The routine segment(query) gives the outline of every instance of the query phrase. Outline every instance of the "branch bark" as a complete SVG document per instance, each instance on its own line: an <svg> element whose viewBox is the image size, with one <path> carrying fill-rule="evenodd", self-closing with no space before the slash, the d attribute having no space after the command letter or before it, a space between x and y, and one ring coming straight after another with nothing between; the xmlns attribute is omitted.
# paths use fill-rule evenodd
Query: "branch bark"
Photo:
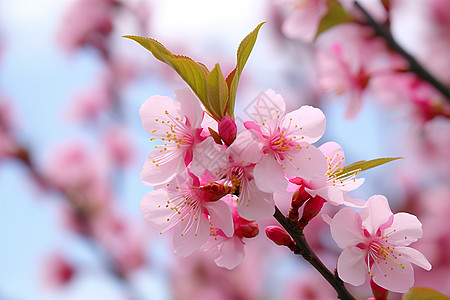
<svg viewBox="0 0 450 300"><path fill-rule="evenodd" d="M274 217L293 239L297 245L298 251L299 252L295 254L299 254L307 261L324 277L335 290L338 294L338 298L344 300L355 300L355 299L346 288L342 280L327 269L327 268L316 255L307 242L305 237L303 231L298 227L297 222L290 220L284 216L275 205L275 210Z"/></svg>
<svg viewBox="0 0 450 300"><path fill-rule="evenodd" d="M428 82L450 101L450 88L441 82L424 68L417 60L397 43L394 39L390 31L384 26L378 23L364 8L358 1L355 1L354 4L364 15L366 19L366 24L374 29L376 35L383 37L386 41L390 48L402 55L409 63L409 70L414 73L423 80Z"/></svg>

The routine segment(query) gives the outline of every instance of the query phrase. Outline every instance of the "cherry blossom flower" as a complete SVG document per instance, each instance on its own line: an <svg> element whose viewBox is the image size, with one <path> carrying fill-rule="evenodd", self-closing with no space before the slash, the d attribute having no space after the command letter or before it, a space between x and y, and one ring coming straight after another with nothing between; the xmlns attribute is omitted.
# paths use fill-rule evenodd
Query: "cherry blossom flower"
<svg viewBox="0 0 450 300"><path fill-rule="evenodd" d="M367 272L376 284L386 289L396 292L406 292L414 283L413 269L411 263L415 264L427 270L431 270L431 265L422 253L408 246L419 239L422 235L422 225L415 216L407 213L398 213L394 215L391 211L387 200L384 196L376 195L371 197L359 213L349 208L345 208L339 211L331 221L331 233L338 246L344 250L339 258L337 268L340 278L344 281L356 286L364 283Z"/></svg>
<svg viewBox="0 0 450 300"><path fill-rule="evenodd" d="M184 171L167 184L157 187L152 191L146 194L141 202L141 210L147 222L152 224L160 228L162 233L176 227L173 239L175 254L181 256L187 256L199 249L202 245L208 241L210 234L210 228L211 224L220 229L227 236L233 235L233 221L230 206L219 199L227 194L228 191L217 191L215 188L220 186L214 184L201 186L199 178Z"/></svg>
<svg viewBox="0 0 450 300"><path fill-rule="evenodd" d="M325 130L326 120L321 110L310 106L305 106L286 114L284 99L272 90L268 90L260 95L253 107L252 116L256 122L250 121L244 123L247 129L253 129L257 131L264 144L262 149L263 157L255 166L254 171L255 183L261 191L269 193L274 192L285 192L287 185L285 174L310 179L325 173L327 168L325 159L320 150L310 144L321 138Z"/></svg>
<svg viewBox="0 0 450 300"><path fill-rule="evenodd" d="M306 42L312 42L317 33L318 28L321 20L328 11L327 2L326 0L305 0L301 1L287 1L292 6L292 10L283 23L282 30L285 35L290 38L298 38Z"/></svg>
<svg viewBox="0 0 450 300"><path fill-rule="evenodd" d="M244 238L253 238L259 234L259 229L256 221L250 221L245 219L240 216L235 206L236 205L233 195L227 195L224 199L225 202L229 204L232 209L234 232L232 236L226 236L219 228L213 228L211 231L211 237L209 241L205 246L204 249L212 252L215 257L214 261L219 266L229 269L233 269L241 263L245 255L244 246Z"/></svg>
<svg viewBox="0 0 450 300"><path fill-rule="evenodd" d="M358 199L353 199L346 193L359 187L364 182L364 178L355 179L355 177L358 172L342 173L345 162L345 158L343 150L340 145L334 142L327 142L319 147L319 148L325 156L328 164L328 170L320 177L316 177L309 181L302 180L302 182L305 186L305 190L313 197L319 195L332 205L345 205L355 207L362 207L365 203L365 201Z"/></svg>
<svg viewBox="0 0 450 300"><path fill-rule="evenodd" d="M144 184L151 185L155 185L165 183L174 178L177 174L181 173L192 160L193 147L204 139L199 135L202 131L201 125L203 118L203 111L198 100L189 89L175 90L175 100L165 96L152 96L144 102L139 111L144 129L153 136L150 140L159 139L164 142L164 145L155 146L155 150L151 152L145 163L141 174L141 178Z"/></svg>

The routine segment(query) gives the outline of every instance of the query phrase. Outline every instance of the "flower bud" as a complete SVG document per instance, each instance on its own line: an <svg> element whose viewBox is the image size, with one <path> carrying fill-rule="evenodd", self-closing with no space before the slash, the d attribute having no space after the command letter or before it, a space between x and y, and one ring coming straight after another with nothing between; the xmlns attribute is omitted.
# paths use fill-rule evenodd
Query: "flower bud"
<svg viewBox="0 0 450 300"><path fill-rule="evenodd" d="M239 224L237 228L235 230L235 234L242 238L243 237L247 238L251 238L256 237L259 233L259 229L258 225L256 221L249 221L242 218L239 218L238 224Z"/></svg>
<svg viewBox="0 0 450 300"><path fill-rule="evenodd" d="M302 217L298 223L299 227L302 229L308 224L311 219L312 219L319 213L323 206L326 201L325 199L317 195L315 197L307 201L304 207L303 213Z"/></svg>
<svg viewBox="0 0 450 300"><path fill-rule="evenodd" d="M370 280L370 284L374 298L372 299L377 300L386 300L388 295L389 291L379 286L374 282L372 278Z"/></svg>
<svg viewBox="0 0 450 300"><path fill-rule="evenodd" d="M237 131L237 127L236 124L232 118L228 116L224 116L221 120L218 125L218 128L219 134L223 141L227 146L230 146L236 138Z"/></svg>
<svg viewBox="0 0 450 300"><path fill-rule="evenodd" d="M290 247L292 240L288 233L282 228L278 226L268 226L265 230L266 236L276 244L281 246L285 246Z"/></svg>

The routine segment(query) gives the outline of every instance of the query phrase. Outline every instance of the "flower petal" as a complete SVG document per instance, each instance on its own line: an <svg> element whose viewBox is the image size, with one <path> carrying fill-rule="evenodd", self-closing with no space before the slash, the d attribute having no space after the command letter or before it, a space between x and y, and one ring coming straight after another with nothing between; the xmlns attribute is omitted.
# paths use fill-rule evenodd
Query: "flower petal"
<svg viewBox="0 0 450 300"><path fill-rule="evenodd" d="M229 269L232 269L239 265L243 259L245 255L244 248L244 244L241 239L235 237L225 239L221 246L220 245L219 256L215 260L217 266L222 267Z"/></svg>
<svg viewBox="0 0 450 300"><path fill-rule="evenodd" d="M234 228L231 207L224 202L219 200L219 201L205 203L204 206L208 211L210 218L211 224L215 227L220 228L226 236L231 237L234 233Z"/></svg>
<svg viewBox="0 0 450 300"><path fill-rule="evenodd" d="M397 258L395 262L387 259L383 260L378 263L376 262L372 265L371 270L373 274L372 278L375 283L381 287L394 292L405 293L414 283L414 278L413 269L410 263L405 259L401 258Z"/></svg>
<svg viewBox="0 0 450 300"><path fill-rule="evenodd" d="M253 163L257 163L261 159L262 155L262 149L264 145L261 139L259 134L255 130L251 129L250 130L246 130L239 133L235 141L228 147L227 151L234 162L240 163L245 166Z"/></svg>
<svg viewBox="0 0 450 300"><path fill-rule="evenodd" d="M274 158L271 154L267 154L254 166L254 175L256 186L262 191L268 193L278 192L279 193L285 193L288 183L285 177L283 168Z"/></svg>
<svg viewBox="0 0 450 300"><path fill-rule="evenodd" d="M200 105L198 98L194 95L190 89L186 88L184 89L180 89L175 91L175 101L179 102L180 111L180 115L184 115L188 119L190 123L192 128L200 128L202 121L204 112Z"/></svg>
<svg viewBox="0 0 450 300"><path fill-rule="evenodd" d="M224 169L228 167L229 163L228 155L226 152L226 147L222 145L217 144L212 137L209 137L200 143L194 145L193 150L193 158L192 162L190 166L190 170L194 175L201 176L206 169L213 175L217 175Z"/></svg>
<svg viewBox="0 0 450 300"><path fill-rule="evenodd" d="M307 143L300 143L299 147L286 153L286 158L282 162L282 166L285 167L285 170L289 175L301 177L307 181L314 181L321 182L326 180L327 163L324 156L321 151L317 148Z"/></svg>
<svg viewBox="0 0 450 300"><path fill-rule="evenodd" d="M309 143L313 143L320 139L324 133L326 128L326 117L320 109L310 106L305 105L296 110L290 112L283 117L281 124L282 129L289 133L289 135L294 135L298 137L302 138L302 140Z"/></svg>
<svg viewBox="0 0 450 300"><path fill-rule="evenodd" d="M156 96L149 97L141 106L139 112L142 122L143 128L150 134L155 137L160 138L166 138L166 131L170 130L170 125L168 125L167 121L170 121L169 115L177 117L181 117L178 114L178 104L174 102L174 100L169 97L165 96ZM169 114L164 113L167 111Z"/></svg>
<svg viewBox="0 0 450 300"><path fill-rule="evenodd" d="M200 216L197 221L192 219L184 221L187 224L184 226L179 225L175 231L173 238L174 250L175 255L180 256L188 256L198 249L204 244L208 241L210 234L210 224L208 219L202 216Z"/></svg>
<svg viewBox="0 0 450 300"><path fill-rule="evenodd" d="M393 215L391 211L389 206L388 201L385 196L379 195L374 195L368 199L365 207L361 210L360 214L362 219L363 225L374 237L380 227L385 227L386 223L391 221Z"/></svg>
<svg viewBox="0 0 450 300"><path fill-rule="evenodd" d="M355 247L351 247L344 250L339 257L337 265L337 269L339 277L344 281L353 285L357 286L361 285L365 282L365 278L367 273L367 266L365 262L366 251L360 249Z"/></svg>
<svg viewBox="0 0 450 300"><path fill-rule="evenodd" d="M260 190L257 186L254 180L249 180L244 178L242 184L242 189L237 206L237 209L241 217L248 220L257 220L268 219L272 217L275 211L275 204L272 193L266 193Z"/></svg>
<svg viewBox="0 0 450 300"><path fill-rule="evenodd" d="M141 172L141 179L144 184L149 185L156 185L168 182L181 172L186 168L184 163L185 153L176 147L176 145L170 144L166 146L158 146L155 150L151 152L147 159Z"/></svg>
<svg viewBox="0 0 450 300"><path fill-rule="evenodd" d="M157 226L162 229L168 226L167 218L172 214L172 210L168 207L166 207L166 203L169 199L168 193L163 189L158 189L147 193L141 201L140 205L140 209L142 213L144 218L147 222Z"/></svg>
<svg viewBox="0 0 450 300"><path fill-rule="evenodd" d="M259 124L265 123L268 121L277 119L283 115L285 110L285 102L282 96L278 94L276 94L274 90L268 89L267 91L263 92L258 96L257 100L252 103L248 109L248 113L250 118L255 122Z"/></svg>
<svg viewBox="0 0 450 300"><path fill-rule="evenodd" d="M348 208L343 208L334 216L330 225L331 233L333 238L341 249L352 247L365 242L364 236L361 227L361 219L359 215L355 210Z"/></svg>
<svg viewBox="0 0 450 300"><path fill-rule="evenodd" d="M403 257L418 266L428 271L431 270L432 266L423 254L417 250L413 248L409 247L398 246L394 248L397 252L401 253Z"/></svg>
<svg viewBox="0 0 450 300"><path fill-rule="evenodd" d="M416 216L406 213L398 213L394 215L394 220L392 225L384 231L390 232L387 234L389 243L396 246L406 246L417 240L422 237L422 225Z"/></svg>

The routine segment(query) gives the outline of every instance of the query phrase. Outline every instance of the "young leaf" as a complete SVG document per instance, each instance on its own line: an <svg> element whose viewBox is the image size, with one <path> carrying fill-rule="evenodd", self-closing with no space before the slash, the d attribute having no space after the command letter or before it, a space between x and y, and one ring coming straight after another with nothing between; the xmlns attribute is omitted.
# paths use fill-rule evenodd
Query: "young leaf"
<svg viewBox="0 0 450 300"><path fill-rule="evenodd" d="M402 296L402 300L450 300L450 298L430 288L422 287L416 287L412 288Z"/></svg>
<svg viewBox="0 0 450 300"><path fill-rule="evenodd" d="M224 115L227 106L228 94L228 89L227 84L224 78L220 68L219 64L216 64L213 70L208 74L207 79L207 95L208 105L211 109L211 111L214 115L220 121Z"/></svg>
<svg viewBox="0 0 450 300"><path fill-rule="evenodd" d="M394 158L382 158L365 161L366 160L356 162L344 167L342 170L336 170L335 174L339 173L339 177L344 177L353 174L355 174L361 171L367 170L394 160L401 159L404 157L396 157Z"/></svg>
<svg viewBox="0 0 450 300"><path fill-rule="evenodd" d="M173 68L190 87L204 105L208 109L206 105L207 90L206 77L209 72L205 65L196 62L188 57L175 55L168 50L160 43L154 39L137 36L126 35L123 37L131 39L137 42L152 53L157 59Z"/></svg>
<svg viewBox="0 0 450 300"><path fill-rule="evenodd" d="M327 4L328 8L328 12L322 19L319 25L316 37L323 32L339 24L347 22L351 22L353 19L351 15L345 11L340 3L336 0L329 0Z"/></svg>
<svg viewBox="0 0 450 300"><path fill-rule="evenodd" d="M238 48L237 53L237 63L235 69L231 72L227 78L227 82L229 87L229 97L227 106L226 115L234 118L235 97L236 97L237 88L242 71L246 63L256 41L258 33L261 27L265 22L262 22L250 33L242 40Z"/></svg>

